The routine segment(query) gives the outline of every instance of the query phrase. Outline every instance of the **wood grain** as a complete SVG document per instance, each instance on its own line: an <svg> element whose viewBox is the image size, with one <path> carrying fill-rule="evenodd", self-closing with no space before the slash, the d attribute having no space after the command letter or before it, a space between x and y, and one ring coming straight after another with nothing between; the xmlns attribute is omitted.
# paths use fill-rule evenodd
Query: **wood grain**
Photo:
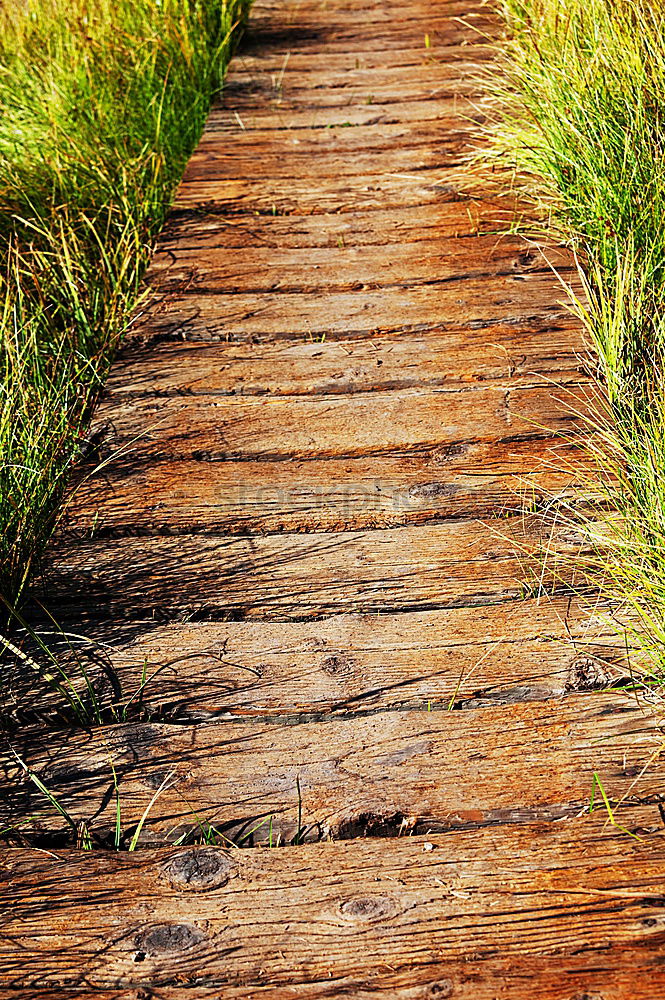
<svg viewBox="0 0 665 1000"><path fill-rule="evenodd" d="M570 383L510 387L486 385L460 392L417 388L373 393L370 401L362 394L277 397L241 397L215 396L123 398L107 402L100 414L104 424L98 429L97 450L101 457L130 454L133 460L194 458L207 461L368 456L386 453L440 450L475 441L499 441L546 435L557 431L570 434L585 426L585 416L592 413L588 380L575 375Z"/></svg>
<svg viewBox="0 0 665 1000"><path fill-rule="evenodd" d="M579 292L573 260L551 245L501 236L525 210L467 158L484 141L483 77L501 28L481 1L256 0L249 34L176 197L128 337L98 411L80 484L45 562L36 595L58 624L34 616L88 712L87 723L65 707L42 670L26 677L30 637L20 632L23 660L4 672L1 827L10 826L1 872L0 997L159 1000L318 1000L351 997L361 1000L646 1000L665 995L662 732L652 707L625 689L639 662L600 604L574 602L567 561L587 551L579 532L539 516L543 506L571 496L594 465L584 451L597 394L582 335L551 265ZM145 818L137 852L114 853L118 802L123 848ZM588 805L598 778L618 824ZM165 846L182 837L225 844L228 849ZM55 809L34 779L41 780L70 818ZM95 851L70 851L90 834ZM280 850L237 850L278 841Z"/></svg>
<svg viewBox="0 0 665 1000"><path fill-rule="evenodd" d="M378 209L367 211L356 209L337 214L321 213L294 218L272 214L253 216L207 214L203 208L190 212L173 210L160 237L157 254L164 251L172 262L181 251L196 249L202 254L209 249L226 249L231 259L239 260L238 250L266 247L285 252L293 249L380 246L385 248L446 238L468 237L489 231L502 232L511 221L515 208L512 198L479 196L439 202L435 213L424 213L419 205L390 210ZM234 129L242 134L242 130L234 119ZM421 246L415 249L420 253L426 248Z"/></svg>
<svg viewBox="0 0 665 1000"><path fill-rule="evenodd" d="M311 293L214 294L209 296L183 290L169 295L167 307L160 309L158 302L150 316L150 337L208 340L221 339L267 340L279 337L307 341L399 331L409 334L423 331L523 325L546 322L551 325L566 319L569 313L554 288L551 274L531 274L526 296L523 276L516 274L500 276L492 280L477 278L430 287L364 289L347 292ZM228 196L236 207L243 203L243 194L229 190ZM285 185L286 197L291 197L292 185ZM248 211L254 211L254 205L246 205Z"/></svg>
<svg viewBox="0 0 665 1000"><path fill-rule="evenodd" d="M264 622L182 623L152 627L135 639L101 647L82 642L75 643L79 669L70 660L69 681L85 705L92 685L98 710L111 719L114 714L181 722L198 722L224 715L253 716L362 712L381 709L466 708L563 697L570 692L603 688L624 678L637 667L634 653L628 661L625 645L608 628L600 608L594 611L567 600L543 599L473 608L404 613L399 615L343 614L315 622ZM31 716L26 707L34 704L33 716L72 721L61 696L43 679L28 677L19 663L13 672L5 671L2 690L4 715L15 720Z"/></svg>
<svg viewBox="0 0 665 1000"><path fill-rule="evenodd" d="M453 239L472 236L489 231L502 232L513 218L515 207L512 199L479 195L439 202L435 214L424 213L419 205L397 209L353 210L341 213L306 215L295 218L274 214L253 216L208 214L202 206L195 212L172 211L160 236L157 252L168 252L171 260L180 252L197 248L201 251L211 249L244 250L248 247L267 247L281 251L314 247L355 247L374 246L391 247L405 243L421 243L446 237ZM234 131L243 132L234 119ZM416 247L421 253L425 247ZM236 261L242 255L235 253Z"/></svg>
<svg viewBox="0 0 665 1000"><path fill-rule="evenodd" d="M660 801L663 775L646 766L662 746L658 723L629 696L616 693L571 695L559 703L535 701L458 711L384 711L347 717L325 716L285 725L283 720L227 720L183 727L164 723L136 723L93 728L90 732L52 731L45 747L41 729L26 727L8 738L9 751L0 760L10 791L0 806L2 827L21 822L20 834L52 835L69 827L33 783L20 779L25 765L35 772L75 823L85 822L95 835L111 841L117 818L113 774L114 767L126 830L133 830L155 795L141 835L143 844L171 842L189 832L195 837L209 824L240 843L265 843L279 834L282 840L381 836L575 816L589 803L594 773L601 769L603 785L609 800Z"/></svg>
<svg viewBox="0 0 665 1000"><path fill-rule="evenodd" d="M276 341L260 347L250 343L164 343L117 360L106 388L106 400L101 410L102 420L106 408L132 396L163 395L293 395L357 393L412 388L468 388L474 383L503 385L508 388L532 385L549 386L554 393L558 385L584 375L585 359L577 329L571 323L552 327L487 331L470 329L453 333L433 332L407 337L397 335L345 341L301 342Z"/></svg>
<svg viewBox="0 0 665 1000"><path fill-rule="evenodd" d="M343 458L297 459L269 462L254 460L208 462L185 459L156 461L149 456L142 460L133 452L114 456L101 471L89 466L87 476L71 499L59 532L67 538L81 540L110 537L212 533L238 535L361 530L415 525L450 519L503 517L537 510L555 499L572 498L584 477L593 478L595 470L584 440L563 441L553 436L529 437L524 440L504 442L466 442L408 454L384 454Z"/></svg>
<svg viewBox="0 0 665 1000"><path fill-rule="evenodd" d="M400 1000L437 1000L441 996L494 1000L498 983L504 995L573 1000L583 995L618 1000L657 997L664 981L659 952L663 935L663 833L656 807L625 810L621 820L640 832L638 842L604 826L602 816L581 817L557 824L526 824L395 840L315 844L273 851L167 850L103 856L81 852L6 851L0 863L7 884L0 959L4 987L44 990L43 1000L54 1000L58 986L79 997L145 998L131 991L150 987L150 997L181 1000L195 989L197 997L269 1000L396 997ZM99 913L109 919L104 942L99 941Z"/></svg>
<svg viewBox="0 0 665 1000"><path fill-rule="evenodd" d="M570 270L570 261L559 249L535 250L519 240L503 240L494 235L477 235L439 241L432 239L420 245L412 243L396 245L387 261L385 247L332 246L282 251L277 259L272 247L249 248L239 262L226 248L210 249L202 263L199 248L181 250L176 259L168 251L155 255L149 276L160 292L178 291L184 288L204 294L267 292L291 293L374 289L432 287L434 294L441 283L481 276L526 274L536 271L546 272L559 262L566 261L562 271Z"/></svg>
<svg viewBox="0 0 665 1000"><path fill-rule="evenodd" d="M536 523L529 529L522 517L496 519L496 524L462 520L393 530L237 537L198 535L172 537L116 538L111 546L104 540L76 543L63 538L52 546L44 582L64 624L121 621L131 618L138 622L174 620L237 620L304 619L343 612L381 612L480 605L516 599L529 590L552 587L556 553L568 557L585 551L585 540L573 529L550 530Z"/></svg>

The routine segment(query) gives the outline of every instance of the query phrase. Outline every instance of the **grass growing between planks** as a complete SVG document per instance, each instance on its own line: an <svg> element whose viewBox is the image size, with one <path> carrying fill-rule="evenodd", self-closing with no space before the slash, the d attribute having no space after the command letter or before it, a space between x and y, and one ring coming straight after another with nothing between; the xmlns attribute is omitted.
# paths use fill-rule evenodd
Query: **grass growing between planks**
<svg viewBox="0 0 665 1000"><path fill-rule="evenodd" d="M572 301L595 349L604 399L599 406L591 446L597 473L580 492L581 503L561 504L555 517L578 522L597 555L582 559L577 571L613 602L615 622L646 655L647 679L659 684L665 675L665 5L647 0L499 0L509 35L502 47L499 72L493 81L489 131L491 155L499 169L509 169L516 191L535 207L547 230L573 247L579 260L585 295ZM592 517L583 513L590 500L609 513Z"/></svg>
<svg viewBox="0 0 665 1000"><path fill-rule="evenodd" d="M252 0L99 0L10 0L0 7L0 575L0 596L9 606L19 603L36 562L51 534L72 467L83 447L86 421L137 297L142 272L184 166L200 134L211 98L220 86L236 31Z"/></svg>

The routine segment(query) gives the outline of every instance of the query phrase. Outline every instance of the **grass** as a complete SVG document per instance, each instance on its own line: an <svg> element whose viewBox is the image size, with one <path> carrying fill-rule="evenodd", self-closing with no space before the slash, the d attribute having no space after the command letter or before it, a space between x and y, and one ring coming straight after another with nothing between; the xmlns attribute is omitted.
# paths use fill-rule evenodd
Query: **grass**
<svg viewBox="0 0 665 1000"><path fill-rule="evenodd" d="M212 96L220 87L236 33L251 0L103 0L93 5L77 0L10 0L0 7L0 409L0 597L9 608L19 605L54 526L71 478L72 466L85 448L85 428L119 339L125 332L140 289L140 279L189 154L198 140Z"/></svg>
<svg viewBox="0 0 665 1000"><path fill-rule="evenodd" d="M556 514L559 521L573 520L582 526L596 553L578 564L577 575L611 599L615 624L639 644L652 678L665 678L665 5L644 0L499 0L508 35L500 45L499 69L492 81L488 155L497 169L508 173L513 189L540 219L543 230L570 245L578 258L583 287L581 295L571 291L571 305L581 320L594 349L602 392L592 419L594 472L573 502L563 502ZM585 513L591 498L603 515Z"/></svg>

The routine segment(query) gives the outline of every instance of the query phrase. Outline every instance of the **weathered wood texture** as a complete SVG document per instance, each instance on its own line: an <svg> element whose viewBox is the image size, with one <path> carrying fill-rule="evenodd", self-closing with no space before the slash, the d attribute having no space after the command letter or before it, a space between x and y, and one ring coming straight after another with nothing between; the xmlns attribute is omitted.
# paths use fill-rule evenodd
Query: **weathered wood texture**
<svg viewBox="0 0 665 1000"><path fill-rule="evenodd" d="M662 958L665 848L659 812L655 807L622 811L624 822L639 832L639 841L603 827L602 819L574 819L554 825L537 824L398 840L311 845L271 851L178 850L103 857L83 853L10 851L3 858L5 916L0 951L1 984L19 989L79 986L82 998L104 997L150 997L178 1000L194 995L205 999L267 1000L395 997L399 1000L437 1000L442 997L489 1000L502 996L565 1000L633 1000L660 996L665 986ZM45 907L52 913L47 925L42 918Z"/></svg>
<svg viewBox="0 0 665 1000"><path fill-rule="evenodd" d="M582 442L535 436L522 441L462 442L431 450L318 460L302 459L269 462L247 459L210 462L193 458L140 462L130 449L126 456L118 456L100 475L85 479L70 504L64 520L63 533L70 540L129 536L182 535L213 532L239 535L356 530L424 524L445 519L506 517L545 505L553 496L570 496L583 476L593 476L594 468Z"/></svg>
<svg viewBox="0 0 665 1000"><path fill-rule="evenodd" d="M635 669L634 655L597 609L569 600L566 561L585 551L578 533L537 515L593 471L585 417L600 403L585 345L551 265L574 285L576 271L562 250L502 234L519 208L488 178L471 177L466 154L480 142L482 80L497 23L484 3L408 0L258 0L251 32L186 174L148 275L147 292L95 418L86 468L45 564L39 595L68 634L57 654L90 718L87 728L45 676L29 676L25 659L5 679L0 823L14 844L0 859L3 874L0 997L185 1000L295 999L638 1000L665 995L662 946L665 911L661 734L648 706L618 688ZM206 834L246 845L280 841L280 850L171 850L175 838ZM587 811L596 773L629 834ZM128 846L144 815L139 853L119 855L98 849L113 844L119 800L122 845ZM72 853L72 826L98 850ZM68 821L37 787L35 777L56 797Z"/></svg>
<svg viewBox="0 0 665 1000"><path fill-rule="evenodd" d="M265 843L277 835L283 840L358 837L518 822L533 818L554 820L586 810L594 772L601 767L606 794L613 800L655 801L661 798L662 775L642 768L662 743L658 728L630 697L599 693L550 702L531 702L461 711L378 711L334 719L326 715L285 725L282 721L223 721L196 726L144 723L98 727L89 733L52 732L45 746L42 729L25 729L9 739L17 756L4 761L4 779L15 788L0 804L0 824L5 827L30 816L30 828L38 834L67 833L67 824L39 790L20 780L25 764L38 775L76 823L91 824L97 834L110 840L117 820L112 768L120 782L123 822L133 831L158 789L144 826L143 843L164 843L212 825L239 843Z"/></svg>
<svg viewBox="0 0 665 1000"><path fill-rule="evenodd" d="M152 627L135 639L106 649L84 642L74 645L82 669L69 668L69 676L80 698L87 699L91 683L101 714L121 713L138 700L144 717L194 723L227 714L242 716L361 712L385 709L461 708L563 697L568 693L604 688L630 676L625 646L605 625L601 613L586 615L567 599L502 603L482 607L395 614L340 614L320 621L280 623L278 628L269 622L181 623ZM14 718L26 717L28 705L43 716L66 717L60 696L41 678L26 677L25 666L17 664L14 673L5 677L3 711Z"/></svg>
<svg viewBox="0 0 665 1000"><path fill-rule="evenodd" d="M405 528L256 536L195 535L132 537L74 543L67 538L51 548L48 595L57 603L61 623L93 623L101 618L118 623L175 620L299 620L349 611L398 612L402 610L481 605L518 598L532 591L561 585L561 579L554 574L555 554L567 559L585 550L578 533L569 529L548 529L535 520L517 516L486 523L476 520L457 520Z"/></svg>

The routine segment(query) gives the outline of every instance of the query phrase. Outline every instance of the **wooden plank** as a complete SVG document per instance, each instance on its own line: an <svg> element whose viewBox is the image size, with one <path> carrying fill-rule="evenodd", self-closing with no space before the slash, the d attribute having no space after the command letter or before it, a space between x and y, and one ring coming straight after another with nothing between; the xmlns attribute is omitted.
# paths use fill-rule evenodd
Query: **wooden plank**
<svg viewBox="0 0 665 1000"><path fill-rule="evenodd" d="M347 30L340 26L309 26L293 23L278 27L268 19L264 25L259 17L254 17L251 31L247 33L244 43L244 51L250 53L263 50L319 53L324 60L329 52L364 53L377 51L410 49L425 52L425 33L430 34L434 45L460 46L483 42L496 26L496 18L476 16L474 11L472 26L455 19L454 15L422 18L411 24L372 25L371 34L359 32L357 26L350 25Z"/></svg>
<svg viewBox="0 0 665 1000"><path fill-rule="evenodd" d="M390 30L391 34L398 34L404 25L402 21L409 25L424 21L431 24L434 17L454 19L455 23L466 15L469 23L480 17L487 19L487 11L472 10L460 0L439 0L434 15L431 9L423 9L423 5L415 0L402 4L386 3L379 7L375 5L359 5L353 0L326 0L325 7L317 4L312 6L299 2L286 4L278 1L272 4L263 2L255 6L250 23L250 28L265 22L280 29L284 24L304 27L315 27L321 30L345 30L351 27L354 37L364 38L366 32L371 39L380 25Z"/></svg>
<svg viewBox="0 0 665 1000"><path fill-rule="evenodd" d="M423 851L423 838L310 845L274 851L224 851L206 848L113 855L85 852L6 851L1 859L7 884L5 929L0 946L3 985L38 989L42 1000L55 1000L47 991L62 988L67 995L114 997L96 990L122 990L121 997L139 997L126 991L149 986L152 997L181 1000L195 989L197 997L254 1000L397 997L401 1000L432 1000L444 996L474 1000L495 1000L498 983L507 997L549 1000L587 996L618 1000L653 1000L665 982L659 947L662 935L665 851L656 808L629 810L624 821L643 829L638 847L594 817L582 817L561 824L489 829L429 837L433 850Z"/></svg>
<svg viewBox="0 0 665 1000"><path fill-rule="evenodd" d="M358 1000L437 1000L448 995L460 1000L497 1000L497 983L511 1000L562 1000L562 988L566 989L566 999L579 1000L653 1000L665 991L665 975L658 947L651 943L649 934L640 937L640 920L628 904L624 909L627 928L633 928L640 943L637 947L616 943L604 948L593 923L588 942L581 933L577 939L582 942L579 954L519 955L483 957L472 950L456 961L434 959L421 966L411 961L397 972L381 962L356 975L337 976L331 971L321 981L301 983L305 976L298 965L293 984L233 986L219 981L217 986L196 984L196 1000L220 1000L220 987L224 989L223 1000L348 1000L349 995ZM27 994L15 989L0 990L0 1000L63 1000L70 997L80 1000L147 1000L145 987L88 990L67 985L55 990L32 987ZM149 1000L191 1000L192 986L163 986L150 983ZM561 933L561 920L551 916L552 934ZM256 973L258 982L266 982L266 967ZM642 923L659 918L651 916L642 917ZM242 978L246 981L249 975L245 970ZM181 955L181 966L187 966Z"/></svg>
<svg viewBox="0 0 665 1000"><path fill-rule="evenodd" d="M391 210L351 211L340 214L321 214L301 216L296 218L276 215L246 216L206 215L204 211L171 213L161 234L157 252L177 252L197 248L203 253L211 249L250 249L254 247L266 247L286 252L292 249L379 246L385 247L388 256L395 245L421 243L426 245L414 249L425 251L427 241L476 235L484 231L497 231L505 229L514 213L514 204L508 199L486 199L466 197L457 201L441 201L434 212L423 213L420 205Z"/></svg>
<svg viewBox="0 0 665 1000"><path fill-rule="evenodd" d="M570 310L556 297L552 274L533 273L529 277L529 297L525 295L523 283L526 279L520 275L495 276L490 283L485 277L408 289L363 290L343 293L292 294L286 293L210 295L170 293L164 305L155 302L148 316L135 325L135 335L145 340L174 338L209 341L234 339L263 342L278 338L307 340L348 339L388 332L412 333L535 323L554 325L566 320Z"/></svg>
<svg viewBox="0 0 665 1000"><path fill-rule="evenodd" d="M451 63L468 59L471 44L474 62L489 61L495 57L496 51L491 43L485 43L483 39L460 44L446 44L445 37L430 38L430 50L423 46L402 49L374 50L362 52L327 52L325 58L325 64L333 77L350 71L380 69L384 70L426 66L441 63ZM296 73L302 78L321 71L322 57L319 52L288 50L276 46L261 48L253 47L251 53L241 47L234 59L229 76L233 77L238 73L274 73L276 84L283 71L290 74ZM285 64L287 50L289 55Z"/></svg>
<svg viewBox="0 0 665 1000"><path fill-rule="evenodd" d="M117 822L112 767L115 771L125 829L133 830L160 787L143 826L143 844L170 842L209 823L240 843L267 843L279 835L283 840L385 836L576 816L588 804L594 774L600 770L609 801L625 797L634 802L660 801L663 769L652 761L660 746L659 723L643 711L634 697L616 693L572 695L560 703L534 701L462 711L385 711L348 717L327 716L288 725L270 719L211 722L192 726L140 723L95 728L91 731L52 731L45 747L42 729L25 727L8 741L22 762L34 771L74 822L88 824L93 836L111 839ZM2 827L21 822L20 833L46 838L72 830L34 784L25 780L22 764L7 751L1 759L8 793L0 804Z"/></svg>
<svg viewBox="0 0 665 1000"><path fill-rule="evenodd" d="M410 148L380 149L354 153L350 166L340 175L339 153L321 151L314 159L312 154L291 150L274 159L269 155L264 159L240 152L233 156L213 155L204 149L200 154L194 153L185 172L185 183L191 186L201 181L201 190L196 193L198 197L205 199L218 182L228 180L229 176L251 178L252 182L263 182L268 194L282 182L308 179L348 180L374 178L446 168L470 148L467 135L461 130L456 134L451 131L437 146L417 146ZM310 191L315 192L310 182ZM239 113L243 109L240 102Z"/></svg>
<svg viewBox="0 0 665 1000"><path fill-rule="evenodd" d="M45 579L52 606L57 607L62 621L82 624L115 619L117 624L172 620L234 620L305 619L344 612L382 612L480 605L518 598L538 581L546 588L552 585L551 569L556 553L578 554L582 547L580 538L567 530L541 536L541 524L530 534L521 518L501 518L487 524L473 521L448 521L432 525L373 531L260 536L185 535L176 537L123 538L77 543L63 538L51 547ZM545 569L538 564L546 551L549 555Z"/></svg>
<svg viewBox="0 0 665 1000"><path fill-rule="evenodd" d="M580 376L583 365L578 328L571 322L552 326L520 328L508 326L493 329L489 335L486 329L426 333L406 338L400 335L377 336L363 340L311 342L275 342L257 346L250 343L163 343L139 353L133 351L116 361L107 384L105 406L133 396L164 395L291 395L344 394L432 387L468 388L473 382L511 387L536 383L536 376L546 376L553 386Z"/></svg>
<svg viewBox="0 0 665 1000"><path fill-rule="evenodd" d="M447 128L431 146L452 144L455 134L469 134L469 126L460 115L453 114L456 99L480 98L482 93L478 78L483 64L475 62L471 53L469 60L464 64L450 67L443 65L434 71L427 66L421 72L416 68L403 72L359 71L356 78L345 77L325 86L311 79L311 73L304 77L289 75L277 82L273 74L240 74L230 77L225 86L226 95L241 118L245 109L254 109L259 105L268 106L273 103L283 111L312 108L321 110L358 105L379 107L399 103L420 102L425 87L430 98L441 102L440 119L447 119ZM394 147L397 165L400 161L400 147ZM205 138L200 152L210 148ZM377 156L378 152L370 148L367 154ZM267 149L265 153L269 158L273 150ZM197 160L201 153L194 153ZM311 165L316 169L316 160ZM423 75L424 81L417 79Z"/></svg>
<svg viewBox="0 0 665 1000"><path fill-rule="evenodd" d="M442 389L408 389L383 392L312 396L244 396L240 398L222 395L110 398L100 413L97 434L98 454L107 457L121 449L134 461L152 459L189 459L206 460L346 457L416 450L440 450L464 442L497 440L554 433L570 433L585 425L583 414L591 411L589 382L576 375L561 384L514 387L482 385L458 392Z"/></svg>
<svg viewBox="0 0 665 1000"><path fill-rule="evenodd" d="M95 713L183 722L203 721L227 713L241 716L286 715L416 708L467 707L560 697L571 691L606 687L628 675L625 644L609 630L600 611L592 613L567 600L540 599L471 609L456 609L385 616L368 614L340 615L318 622L279 622L182 623L154 627L132 641L101 647L71 640L60 649L52 640L50 647L62 657L63 667L82 701L90 704L89 685L95 691ZM24 663L15 662L13 669L5 668L2 693L3 716L19 720L29 718L26 706L35 706L32 715L51 719L72 717L65 700L45 680L27 677ZM86 673L72 664L71 643Z"/></svg>
<svg viewBox="0 0 665 1000"><path fill-rule="evenodd" d="M370 127L342 124L335 127L300 128L293 135L289 129L280 128L278 120L274 121L273 126L265 129L242 129L234 119L239 132L231 147L223 153L220 147L220 135L216 127L220 117L223 125L230 113L224 104L210 114L205 131L195 155L201 160L207 157L214 162L224 161L236 173L235 164L249 156L260 157L262 165L274 165L277 177L281 172L285 155L301 157L309 155L317 158L312 169L319 169L321 156L335 154L347 156L352 153L372 154L393 151L397 148L421 151L427 147L449 139L451 128L458 128L460 111L468 110L470 114L474 109L472 103L468 102L468 108L460 109L458 97L451 105L449 114L435 123L397 123L376 124Z"/></svg>
<svg viewBox="0 0 665 1000"><path fill-rule="evenodd" d="M241 60L237 62L225 82L225 95L236 105L236 94L242 99L251 91L257 104L264 95L268 100L279 99L289 101L295 98L326 107L351 94L363 102L369 97L390 95L390 100L418 100L424 97L436 96L460 83L463 91L475 79L475 92L482 92L482 82L477 79L478 54L482 63L486 63L491 55L490 47L465 46L458 48L456 61L427 59L423 49L420 60L409 65L369 66L358 65L355 58L347 58L347 67L332 74L323 57L305 73L294 68L290 61L273 57L271 66L266 67L255 64L252 68ZM457 114L456 126L464 125L463 115ZM377 131L377 144L381 138L381 132ZM435 126L434 135L439 131Z"/></svg>
<svg viewBox="0 0 665 1000"><path fill-rule="evenodd" d="M272 247L247 247L241 259L226 248L208 249L203 256L200 248L158 251L151 264L149 277L151 285L161 292L187 290L202 294L279 292L283 294L396 288L411 289L420 286L434 287L435 293L441 283L502 275L530 275L534 272L551 273L552 266L557 266L561 277L570 279L573 273L569 256L556 249L540 251L527 246L523 240L502 238L494 234L457 239L428 240L422 247L412 243L397 245L387 260L385 246L360 248L344 246L285 250L276 257Z"/></svg>
<svg viewBox="0 0 665 1000"><path fill-rule="evenodd" d="M512 442L475 442L423 453L317 460L204 462L185 459L165 462L119 458L83 481L69 501L59 532L77 539L204 533L253 534L393 528L451 519L504 516L535 511L554 499L572 498L583 476L593 478L596 468L583 443L565 442L546 437Z"/></svg>
<svg viewBox="0 0 665 1000"><path fill-rule="evenodd" d="M354 126L399 123L435 123L450 112L451 105L455 105L455 98L444 95L427 100L395 101L367 104L366 99L360 104L343 104L321 108L316 103L309 106L294 106L283 104L278 100L243 106L241 116L239 107L232 109L227 104L214 111L211 126L218 133L231 129L234 133L259 129L270 130L277 132L287 129L312 128L321 129ZM464 95L459 97L460 107L470 98L471 92L465 99Z"/></svg>
<svg viewBox="0 0 665 1000"><path fill-rule="evenodd" d="M426 966L410 964L401 971L394 971L380 964L356 975L337 977L331 974L321 981L274 986L253 985L233 986L223 983L223 1000L346 1000L350 996L357 1000L438 1000L447 994L461 1000L497 1000L497 982L506 994L515 1000L561 1000L562 982L573 1000L584 998L616 1000L652 1000L665 991L665 975L658 948L650 944L647 936L638 948L614 943L609 949L590 940L577 955L521 956L479 958L477 951L464 956L458 961L428 962ZM67 985L56 990L32 988L28 994L15 989L0 990L0 1000L60 1000L71 997L77 1000L147 1000L145 987L125 987L120 990L96 988L92 991ZM149 1000L191 1000L192 986L163 986L150 983ZM196 983L196 1000L220 1000L220 986L202 986ZM305 977L300 970L293 978L299 980ZM648 915L643 921L657 919Z"/></svg>
<svg viewBox="0 0 665 1000"><path fill-rule="evenodd" d="M454 181L454 172L459 170L462 153L457 157L450 157L445 161L422 168L378 174L320 177L315 188L306 183L307 175L273 180L268 177L246 176L208 182L198 190L188 184L178 189L174 204L176 210L193 209L200 212L223 211L231 215L332 213L433 205L445 198L456 200L460 195Z"/></svg>

